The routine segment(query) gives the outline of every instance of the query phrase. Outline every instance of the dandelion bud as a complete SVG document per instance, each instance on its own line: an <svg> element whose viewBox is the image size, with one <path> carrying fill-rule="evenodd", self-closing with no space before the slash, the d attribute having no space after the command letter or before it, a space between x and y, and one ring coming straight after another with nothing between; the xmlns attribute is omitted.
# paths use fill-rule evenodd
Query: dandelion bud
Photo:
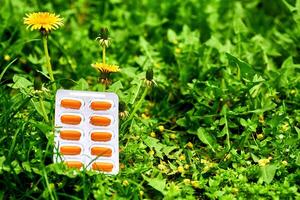
<svg viewBox="0 0 300 200"><path fill-rule="evenodd" d="M128 115L128 111L126 111L126 105L124 101L120 101L119 104L119 114L121 118L126 118Z"/></svg>
<svg viewBox="0 0 300 200"><path fill-rule="evenodd" d="M126 105L124 101L120 101L119 104L119 110L120 112L124 112L126 108Z"/></svg>
<svg viewBox="0 0 300 200"><path fill-rule="evenodd" d="M151 81L153 80L153 70L154 69L150 68L146 71L146 80Z"/></svg>
<svg viewBox="0 0 300 200"><path fill-rule="evenodd" d="M42 84L41 77L40 76L36 76L34 80L34 89L37 90L41 90L42 88Z"/></svg>
<svg viewBox="0 0 300 200"><path fill-rule="evenodd" d="M149 87L153 85L153 83L156 84L156 83L153 79L153 70L154 69L150 68L146 71L146 75L145 82L148 87Z"/></svg>
<svg viewBox="0 0 300 200"><path fill-rule="evenodd" d="M100 37L105 40L109 39L109 32L107 28L101 28L100 33Z"/></svg>
<svg viewBox="0 0 300 200"><path fill-rule="evenodd" d="M100 32L99 37L96 38L96 40L98 40L101 46L106 47L108 47L110 44L109 32L107 28L101 28Z"/></svg>

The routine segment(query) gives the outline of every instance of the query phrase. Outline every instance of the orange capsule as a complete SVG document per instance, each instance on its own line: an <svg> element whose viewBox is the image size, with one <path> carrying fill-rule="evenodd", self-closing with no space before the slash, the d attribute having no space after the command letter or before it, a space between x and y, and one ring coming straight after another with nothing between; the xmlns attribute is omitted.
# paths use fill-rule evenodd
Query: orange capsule
<svg viewBox="0 0 300 200"><path fill-rule="evenodd" d="M62 100L61 101L61 107L75 109L80 109L81 105L82 104L80 100L70 99L64 99Z"/></svg>
<svg viewBox="0 0 300 200"><path fill-rule="evenodd" d="M112 150L111 148L103 147L92 147L91 150L91 155L100 156L107 157L111 157L112 155Z"/></svg>
<svg viewBox="0 0 300 200"><path fill-rule="evenodd" d="M90 109L97 110L107 110L111 108L112 106L113 105L109 102L105 101L93 101L90 106L92 108Z"/></svg>
<svg viewBox="0 0 300 200"><path fill-rule="evenodd" d="M96 126L106 126L110 125L111 121L111 119L107 117L101 116L92 116L90 119L90 123Z"/></svg>
<svg viewBox="0 0 300 200"><path fill-rule="evenodd" d="M111 172L113 168L113 164L112 163L100 162L94 162L92 165L92 169L95 170L107 172Z"/></svg>
<svg viewBox="0 0 300 200"><path fill-rule="evenodd" d="M79 155L81 152L81 148L78 146L61 146L60 149L60 153L64 155Z"/></svg>
<svg viewBox="0 0 300 200"><path fill-rule="evenodd" d="M83 166L82 162L78 161L67 161L65 162L67 166L71 168L75 168L79 169Z"/></svg>
<svg viewBox="0 0 300 200"><path fill-rule="evenodd" d="M81 136L81 132L80 131L72 130L61 130L60 133L60 137L65 140L79 140Z"/></svg>
<svg viewBox="0 0 300 200"><path fill-rule="evenodd" d="M94 141L98 141L105 142L111 140L112 136L113 135L109 132L92 132L91 137L92 140Z"/></svg>
<svg viewBox="0 0 300 200"><path fill-rule="evenodd" d="M81 116L77 115L67 114L65 114L61 116L61 121L62 123L75 125L80 124L81 120Z"/></svg>

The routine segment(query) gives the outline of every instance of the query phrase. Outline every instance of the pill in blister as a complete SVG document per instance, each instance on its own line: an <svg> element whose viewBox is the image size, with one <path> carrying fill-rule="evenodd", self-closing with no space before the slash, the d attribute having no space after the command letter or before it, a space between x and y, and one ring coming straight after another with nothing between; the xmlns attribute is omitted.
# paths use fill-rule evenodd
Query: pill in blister
<svg viewBox="0 0 300 200"><path fill-rule="evenodd" d="M103 142L110 141L112 137L112 134L109 132L107 132L95 131L91 133L91 140L95 141L99 141Z"/></svg>
<svg viewBox="0 0 300 200"><path fill-rule="evenodd" d="M100 156L107 157L111 157L112 155L112 149L107 147L92 147L91 150L91 155Z"/></svg>
<svg viewBox="0 0 300 200"><path fill-rule="evenodd" d="M61 106L65 108L77 109L81 109L80 108L82 104L80 100L72 99L62 99L61 102Z"/></svg>
<svg viewBox="0 0 300 200"><path fill-rule="evenodd" d="M65 140L79 140L81 136L81 132L76 130L60 130L60 137Z"/></svg>
<svg viewBox="0 0 300 200"><path fill-rule="evenodd" d="M90 106L91 108L91 109L99 111L97 110L107 110L111 108L112 106L112 104L110 102L106 101L92 101Z"/></svg>
<svg viewBox="0 0 300 200"><path fill-rule="evenodd" d="M117 174L119 171L119 128L119 101L118 97L115 93L105 92L78 91L76 90L58 90L56 94L55 103L55 144L53 158L54 162L64 162L67 167L80 169L93 170L100 172L103 172L107 174Z"/></svg>
<svg viewBox="0 0 300 200"><path fill-rule="evenodd" d="M91 116L90 121L90 123L96 126L109 126L111 122L111 119L109 118L108 117L95 115L96 116Z"/></svg>
<svg viewBox="0 0 300 200"><path fill-rule="evenodd" d="M94 162L92 165L92 169L95 170L107 172L111 172L113 168L113 164L112 163L100 162Z"/></svg>
<svg viewBox="0 0 300 200"><path fill-rule="evenodd" d="M79 161L67 161L65 162L68 167L72 168L76 168L80 169L83 165L83 163Z"/></svg>
<svg viewBox="0 0 300 200"><path fill-rule="evenodd" d="M65 124L69 124L74 125L80 124L81 120L82 120L80 115L70 114L65 114L61 116L61 122Z"/></svg>
<svg viewBox="0 0 300 200"><path fill-rule="evenodd" d="M81 147L77 146L61 146L60 149L60 153L64 155L79 155L81 152Z"/></svg>

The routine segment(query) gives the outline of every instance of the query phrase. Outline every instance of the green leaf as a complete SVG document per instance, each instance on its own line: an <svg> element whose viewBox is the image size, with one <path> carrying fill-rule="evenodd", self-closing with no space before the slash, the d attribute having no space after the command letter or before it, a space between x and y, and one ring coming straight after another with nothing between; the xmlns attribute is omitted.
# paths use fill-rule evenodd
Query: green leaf
<svg viewBox="0 0 300 200"><path fill-rule="evenodd" d="M255 154L251 153L251 156L254 162L258 162L259 160L259 159Z"/></svg>
<svg viewBox="0 0 300 200"><path fill-rule="evenodd" d="M166 179L162 179L162 177L158 176L160 177L154 178L149 178L143 175L143 178L147 181L149 185L155 189L163 194L167 193L166 192L165 190L166 186Z"/></svg>
<svg viewBox="0 0 300 200"><path fill-rule="evenodd" d="M148 136L145 140L144 138L144 143L149 147L159 148L161 146L159 145L158 144L159 140Z"/></svg>
<svg viewBox="0 0 300 200"><path fill-rule="evenodd" d="M27 162L22 162L22 168L27 172L31 172L31 169L30 162L26 161Z"/></svg>
<svg viewBox="0 0 300 200"><path fill-rule="evenodd" d="M109 86L109 90L108 91L117 93L119 90L123 88L122 82L120 80L116 82Z"/></svg>
<svg viewBox="0 0 300 200"><path fill-rule="evenodd" d="M12 88L17 89L24 88L28 88L29 86L33 86L33 83L25 78L21 76L17 75L14 75L13 78L14 85L13 83Z"/></svg>
<svg viewBox="0 0 300 200"><path fill-rule="evenodd" d="M203 128L201 126L197 131L197 135L200 140L205 144L206 144L215 152L214 146L216 145L216 140L213 136L206 132L207 131Z"/></svg>
<svg viewBox="0 0 300 200"><path fill-rule="evenodd" d="M249 91L250 94L252 98L254 98L259 94L261 86L262 86L262 83L260 83L258 84L253 86Z"/></svg>
<svg viewBox="0 0 300 200"><path fill-rule="evenodd" d="M300 129L299 128L295 126L295 129L298 135L298 141L300 138Z"/></svg>
<svg viewBox="0 0 300 200"><path fill-rule="evenodd" d="M169 153L177 148L176 146L164 146L162 152L163 150L163 153L167 156L169 156Z"/></svg>
<svg viewBox="0 0 300 200"><path fill-rule="evenodd" d="M128 93L125 102L132 104L134 104L138 97L138 95L142 85L142 82L140 82L137 84L135 84L131 82L132 86L127 92Z"/></svg>
<svg viewBox="0 0 300 200"><path fill-rule="evenodd" d="M240 121L241 125L244 127L248 127L248 123L245 119L241 118Z"/></svg>
<svg viewBox="0 0 300 200"><path fill-rule="evenodd" d="M288 3L286 0L283 0L283 2L289 10L291 12L297 11L297 8Z"/></svg>
<svg viewBox="0 0 300 200"><path fill-rule="evenodd" d="M148 147L153 148L154 148L155 152L156 150L156 154L159 158L163 158L162 152L161 151L164 146L163 144L159 143L159 140L148 136L144 141L144 142Z"/></svg>
<svg viewBox="0 0 300 200"><path fill-rule="evenodd" d="M171 30L173 29L168 29L167 34L168 41L172 43L177 43L177 36L175 32L176 31Z"/></svg>
<svg viewBox="0 0 300 200"><path fill-rule="evenodd" d="M298 166L300 166L300 153L299 151L295 162Z"/></svg>
<svg viewBox="0 0 300 200"><path fill-rule="evenodd" d="M11 166L10 166L14 171L17 175L18 174L22 172L23 171L18 161L17 160L13 160L15 161L11 162Z"/></svg>
<svg viewBox="0 0 300 200"><path fill-rule="evenodd" d="M276 80L278 85L282 87L287 88L290 83L291 77L294 77L296 68L300 68L299 65L294 63L292 55L286 59L284 61L281 67L280 72L280 73L277 80Z"/></svg>
<svg viewBox="0 0 300 200"><path fill-rule="evenodd" d="M43 109L40 101L37 102L36 103L33 99L32 102L37 112L43 117L44 117ZM45 110L45 114L49 114L51 105L50 102L44 101L43 102Z"/></svg>
<svg viewBox="0 0 300 200"><path fill-rule="evenodd" d="M5 156L1 156L0 159L0 174L1 174L3 170L3 166L6 159L6 157Z"/></svg>
<svg viewBox="0 0 300 200"><path fill-rule="evenodd" d="M229 64L233 65L239 68L242 78L246 78L246 79L250 80L254 79L252 78L255 74L255 71L250 64L247 63L239 59L228 53L226 53Z"/></svg>
<svg viewBox="0 0 300 200"><path fill-rule="evenodd" d="M212 35L210 39L205 42L206 45L210 47L218 49L221 53L222 51L223 45L219 40L218 38L213 35Z"/></svg>
<svg viewBox="0 0 300 200"><path fill-rule="evenodd" d="M186 127L187 125L187 121L185 117L181 117L183 118L178 118L180 119L176 120L176 124L182 127Z"/></svg>
<svg viewBox="0 0 300 200"><path fill-rule="evenodd" d="M234 32L237 34L245 32L247 32L247 28L245 24L243 22L241 18L234 18L233 25Z"/></svg>
<svg viewBox="0 0 300 200"><path fill-rule="evenodd" d="M47 124L43 123L45 122L40 122L32 120L29 121L34 125L32 126L34 126L40 130L45 134L46 134L50 132L51 132L52 128L52 127Z"/></svg>
<svg viewBox="0 0 300 200"><path fill-rule="evenodd" d="M260 169L260 179L268 184L271 183L274 177L277 167L274 165L265 165L267 166L262 166Z"/></svg>
<svg viewBox="0 0 300 200"><path fill-rule="evenodd" d="M78 90L88 90L89 88L89 86L85 79L81 78L80 80L76 82L76 84L73 88L73 89Z"/></svg>

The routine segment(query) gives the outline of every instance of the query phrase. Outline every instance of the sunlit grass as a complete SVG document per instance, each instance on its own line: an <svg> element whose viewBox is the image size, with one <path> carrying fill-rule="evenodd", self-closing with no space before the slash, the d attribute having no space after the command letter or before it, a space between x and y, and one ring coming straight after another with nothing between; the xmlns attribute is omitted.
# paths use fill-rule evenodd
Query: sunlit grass
<svg viewBox="0 0 300 200"><path fill-rule="evenodd" d="M170 199L273 199L295 199L299 197L300 163L300 116L299 41L299 13L293 1L217 1L171 1L159 2L147 0L126 2L112 1L89 2L85 1L42 3L4 0L0 8L0 84L0 196L4 199ZM54 128L53 118L55 90L60 88L82 90L116 92L120 100L120 173L116 176L108 176L91 171L69 169L62 164L53 164ZM25 14L40 10L59 13L59 19L64 18L64 27L53 33L53 29L62 25L60 20L47 27L47 37L39 34L43 25L29 26L39 31L28 31L22 22Z"/></svg>

